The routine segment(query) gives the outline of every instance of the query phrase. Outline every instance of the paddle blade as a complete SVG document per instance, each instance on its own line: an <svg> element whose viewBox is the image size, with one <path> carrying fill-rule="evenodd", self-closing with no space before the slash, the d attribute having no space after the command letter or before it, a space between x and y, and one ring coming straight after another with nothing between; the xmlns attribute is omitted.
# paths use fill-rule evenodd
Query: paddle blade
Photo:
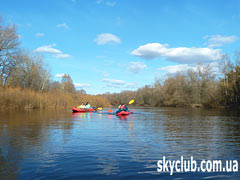
<svg viewBox="0 0 240 180"><path fill-rule="evenodd" d="M120 104L116 101L115 102L116 104Z"/></svg>
<svg viewBox="0 0 240 180"><path fill-rule="evenodd" d="M130 102L129 100L129 104L130 104L134 103L134 99L133 98Z"/></svg>
<svg viewBox="0 0 240 180"><path fill-rule="evenodd" d="M112 110L108 110L108 112L114 112Z"/></svg>
<svg viewBox="0 0 240 180"><path fill-rule="evenodd" d="M102 110L102 107L98 107L97 110Z"/></svg>

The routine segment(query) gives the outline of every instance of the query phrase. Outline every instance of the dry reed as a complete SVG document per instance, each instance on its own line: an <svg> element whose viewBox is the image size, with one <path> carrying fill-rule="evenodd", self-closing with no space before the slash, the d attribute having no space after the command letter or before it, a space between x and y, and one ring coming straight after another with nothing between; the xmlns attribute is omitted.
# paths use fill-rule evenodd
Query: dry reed
<svg viewBox="0 0 240 180"><path fill-rule="evenodd" d="M63 93L59 91L43 93L37 92L34 91L29 89L11 88L0 88L0 109L4 110L7 109L16 109L20 110L24 109L35 108L43 109L50 108L69 108L72 106L80 105L83 101L84 103L88 102L90 103L92 107L111 107L110 103L105 97L97 95L85 95L78 93Z"/></svg>

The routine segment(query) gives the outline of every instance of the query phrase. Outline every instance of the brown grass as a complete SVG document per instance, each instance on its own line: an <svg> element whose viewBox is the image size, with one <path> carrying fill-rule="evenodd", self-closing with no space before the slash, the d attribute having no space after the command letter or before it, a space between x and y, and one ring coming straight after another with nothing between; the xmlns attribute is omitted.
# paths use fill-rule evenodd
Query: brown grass
<svg viewBox="0 0 240 180"><path fill-rule="evenodd" d="M31 108L37 108L41 109L52 108L58 109L56 108L71 108L71 106L73 106L80 105L83 101L84 103L88 102L90 103L92 107L111 107L110 103L105 97L92 95L85 95L77 93L72 94L68 93L63 93L59 91L44 93L35 92L35 91L29 89L25 89L23 90L19 88L0 88L0 109L4 110L7 109L17 109L19 110Z"/></svg>

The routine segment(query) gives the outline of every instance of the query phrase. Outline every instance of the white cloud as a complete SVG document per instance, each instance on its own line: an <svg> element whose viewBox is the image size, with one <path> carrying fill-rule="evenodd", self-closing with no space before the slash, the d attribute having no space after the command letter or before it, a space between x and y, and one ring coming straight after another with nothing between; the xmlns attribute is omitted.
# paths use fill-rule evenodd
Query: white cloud
<svg viewBox="0 0 240 180"><path fill-rule="evenodd" d="M88 83L74 83L75 87L78 88L90 87L92 85Z"/></svg>
<svg viewBox="0 0 240 180"><path fill-rule="evenodd" d="M127 82L122 80L108 79L103 79L103 83L104 82L117 85L122 85L127 83Z"/></svg>
<svg viewBox="0 0 240 180"><path fill-rule="evenodd" d="M125 88L138 88L138 83L136 82L132 83L127 83L125 86Z"/></svg>
<svg viewBox="0 0 240 180"><path fill-rule="evenodd" d="M117 44L121 43L121 41L116 35L109 33L104 33L99 35L98 35L96 39L94 40L98 45L111 44Z"/></svg>
<svg viewBox="0 0 240 180"><path fill-rule="evenodd" d="M101 81L105 82L107 87L123 88L137 88L138 83L130 83L122 80L108 79L104 79Z"/></svg>
<svg viewBox="0 0 240 180"><path fill-rule="evenodd" d="M113 7L114 5L115 7L116 3L117 2L111 1L97 0L96 3L98 4L102 4Z"/></svg>
<svg viewBox="0 0 240 180"><path fill-rule="evenodd" d="M56 54L60 54L63 53L59 50L54 48L52 48L56 46L56 44L50 44L52 45L42 46L34 50L36 52L43 53Z"/></svg>
<svg viewBox="0 0 240 180"><path fill-rule="evenodd" d="M189 70L198 71L205 71L206 68L209 68L209 72L210 71L216 74L219 73L219 63L217 62L210 62L212 63L200 64L194 64L188 65L190 64L185 64L171 65L158 68L156 69L159 71L163 71L165 75L166 74L175 74L179 72L179 73L186 72Z"/></svg>
<svg viewBox="0 0 240 180"><path fill-rule="evenodd" d="M55 77L60 78L61 78L66 74L62 73L64 74L56 74Z"/></svg>
<svg viewBox="0 0 240 180"><path fill-rule="evenodd" d="M207 39L208 43L207 41L208 47L212 48L214 47L218 47L222 46L226 44L231 44L235 42L236 40L237 42L238 37L236 36L225 36L217 35L214 35L210 36L205 36L204 39Z"/></svg>
<svg viewBox="0 0 240 180"><path fill-rule="evenodd" d="M221 59L223 55L222 51L219 49L203 48L199 48L193 47L189 48L185 47L171 48L168 47L168 44L153 43L149 43L144 45L143 45L131 52L131 54L145 59L153 59L158 57L162 57L170 61L186 64L187 63L189 64L194 63L209 62Z"/></svg>
<svg viewBox="0 0 240 180"><path fill-rule="evenodd" d="M121 26L123 21L122 21L121 17L117 17L115 21L116 21L116 25L119 26Z"/></svg>
<svg viewBox="0 0 240 180"><path fill-rule="evenodd" d="M109 66L112 65L117 63L113 60L104 60L103 63L105 66Z"/></svg>
<svg viewBox="0 0 240 180"><path fill-rule="evenodd" d="M46 34L42 33L36 33L36 35L35 33L36 37L42 37Z"/></svg>
<svg viewBox="0 0 240 180"><path fill-rule="evenodd" d="M62 54L54 54L54 58L55 57L59 59L63 59L71 57L71 55L67 54L66 54L60 53Z"/></svg>
<svg viewBox="0 0 240 180"><path fill-rule="evenodd" d="M180 64L178 65L171 65L159 68L157 68L157 70L166 72L167 73L173 74L179 72L183 72L187 71L191 69L195 70L196 68L196 67L188 65L189 64Z"/></svg>
<svg viewBox="0 0 240 180"><path fill-rule="evenodd" d="M147 67L144 63L140 62L130 62L130 65L129 70L134 73L139 73L141 70L146 68Z"/></svg>
<svg viewBox="0 0 240 180"><path fill-rule="evenodd" d="M70 29L68 25L65 23L60 24L56 25L57 28L63 28L68 30L69 29Z"/></svg>
<svg viewBox="0 0 240 180"><path fill-rule="evenodd" d="M60 49L52 48L56 46L56 44L52 44L50 45L42 46L34 50L34 52L41 53L45 53L52 54L54 57L63 59L64 58L68 58L72 56L68 54L64 54L62 51L58 50Z"/></svg>
<svg viewBox="0 0 240 180"><path fill-rule="evenodd" d="M116 5L116 2L106 2L106 5L111 6L112 6L112 7Z"/></svg>

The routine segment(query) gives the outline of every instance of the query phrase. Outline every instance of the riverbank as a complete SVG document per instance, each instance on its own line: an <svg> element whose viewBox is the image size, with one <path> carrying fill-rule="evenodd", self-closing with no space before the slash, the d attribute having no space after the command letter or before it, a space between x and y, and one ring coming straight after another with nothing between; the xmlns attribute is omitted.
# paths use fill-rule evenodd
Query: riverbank
<svg viewBox="0 0 240 180"><path fill-rule="evenodd" d="M158 106L146 105L148 104L142 105L136 104L131 107L146 107L150 108L148 107L161 108L186 108L199 109L197 108L204 109L227 109L236 110L240 110L240 106L226 106L220 105L212 106L206 107L208 106L204 106L201 104L191 104L183 106L166 106L162 105Z"/></svg>
<svg viewBox="0 0 240 180"><path fill-rule="evenodd" d="M69 108L72 106L78 105L84 102L84 103L88 102L92 105L90 106L101 107L109 107L111 106L108 100L104 97L97 95L89 95L78 93L79 92L73 93L64 93L59 91L47 92L46 93L36 92L32 90L28 89L14 88L1 88L0 91L0 110L10 110L15 109L19 110L30 109L43 109L52 108L56 109L63 108Z"/></svg>

